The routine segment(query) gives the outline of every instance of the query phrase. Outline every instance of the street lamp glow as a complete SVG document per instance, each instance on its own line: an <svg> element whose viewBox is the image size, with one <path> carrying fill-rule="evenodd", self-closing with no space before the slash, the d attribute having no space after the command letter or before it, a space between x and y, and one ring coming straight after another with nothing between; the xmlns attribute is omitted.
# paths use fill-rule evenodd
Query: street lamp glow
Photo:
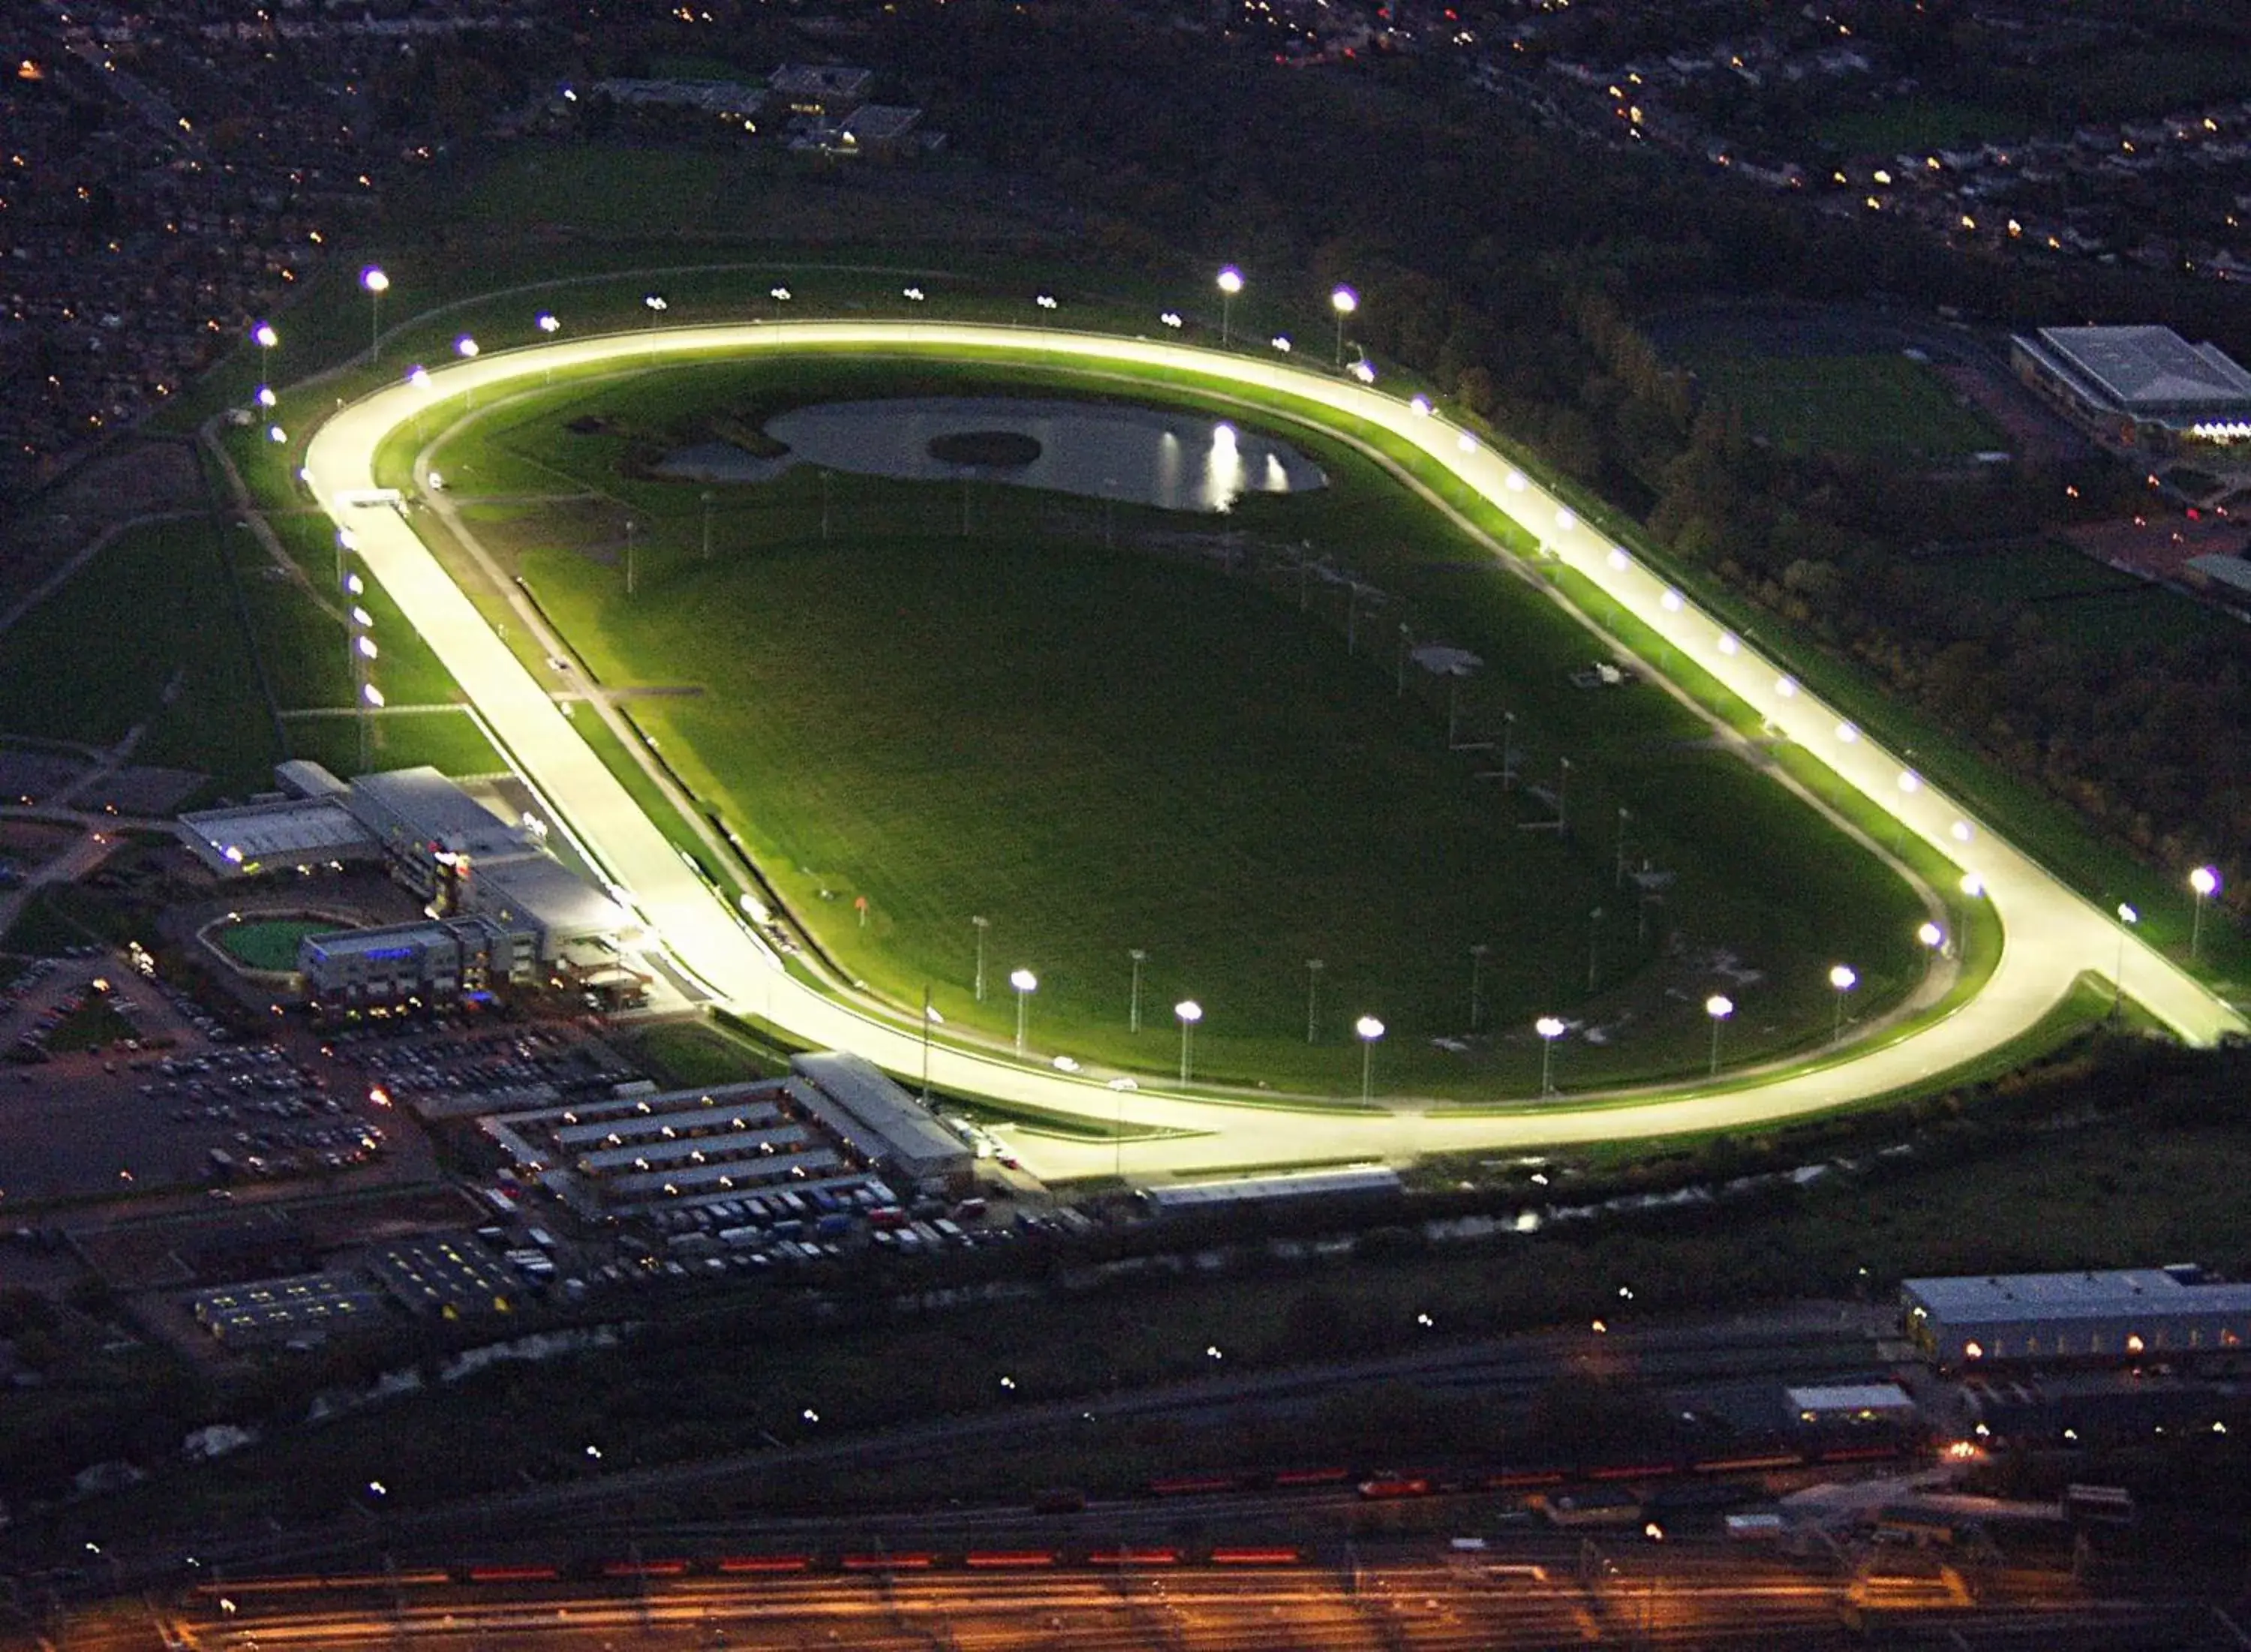
<svg viewBox="0 0 2251 1652"><path fill-rule="evenodd" d="M1797 691L1797 685L1794 678L1785 675L1777 679L1776 685L1776 692L1778 697L1786 699L1794 698Z"/></svg>
<svg viewBox="0 0 2251 1652"><path fill-rule="evenodd" d="M1667 588L1660 595L1660 605L1666 612L1680 612L1684 605L1682 597L1677 590Z"/></svg>
<svg viewBox="0 0 2251 1652"><path fill-rule="evenodd" d="M536 319L535 325L542 334L551 335L559 331L561 325L558 319L551 312L541 312Z"/></svg>
<svg viewBox="0 0 2251 1652"><path fill-rule="evenodd" d="M1410 398L1409 405L1410 412L1415 416L1420 418L1429 418L1432 412L1432 405L1428 397L1419 394Z"/></svg>
<svg viewBox="0 0 2251 1652"><path fill-rule="evenodd" d="M1896 784L1902 793L1912 795L1921 791L1922 781L1919 774L1913 770L1901 771Z"/></svg>
<svg viewBox="0 0 2251 1652"><path fill-rule="evenodd" d="M371 660L378 657L378 647L374 639L364 633L356 638L355 647L362 658Z"/></svg>
<svg viewBox="0 0 2251 1652"><path fill-rule="evenodd" d="M1718 637L1716 645L1719 653L1727 656L1733 656L1738 653L1740 645L1736 637L1732 632L1723 632Z"/></svg>
<svg viewBox="0 0 2251 1652"><path fill-rule="evenodd" d="M1614 547L1608 554L1606 560L1612 570L1622 572L1625 571L1631 567L1631 557L1622 549Z"/></svg>
<svg viewBox="0 0 2251 1652"><path fill-rule="evenodd" d="M1035 302L1036 307L1046 311L1056 311L1058 308L1057 300L1051 294L1042 293L1035 296Z"/></svg>
<svg viewBox="0 0 2251 1652"><path fill-rule="evenodd" d="M465 334L456 339L454 347L458 356L464 359L474 359L480 353L480 348L472 335Z"/></svg>
<svg viewBox="0 0 2251 1652"><path fill-rule="evenodd" d="M1028 1006L1029 996L1037 989L1038 982L1033 972L1028 969L1020 968L1011 972L1008 982L1017 993L1017 1011L1015 1040L1015 1053L1021 1057L1026 1052Z"/></svg>
<svg viewBox="0 0 2251 1652"><path fill-rule="evenodd" d="M1538 1018L1534 1023L1534 1031L1542 1040L1542 1057L1541 1094L1544 1096L1555 1094L1552 1081L1552 1056L1555 1041L1567 1031L1567 1024L1558 1017L1549 1015Z"/></svg>
<svg viewBox="0 0 2251 1652"><path fill-rule="evenodd" d="M1292 346L1291 340L1285 335L1277 335L1270 342L1271 347L1279 353L1287 354L1291 352Z"/></svg>
<svg viewBox="0 0 2251 1652"><path fill-rule="evenodd" d="M1178 312L1167 310L1160 313L1159 318L1160 324L1169 328L1177 330L1184 327L1184 320Z"/></svg>
<svg viewBox="0 0 2251 1652"><path fill-rule="evenodd" d="M255 393L255 400L261 408L271 409L276 405L278 399L276 393L270 385L260 384Z"/></svg>
<svg viewBox="0 0 2251 1652"><path fill-rule="evenodd" d="M926 295L924 290L918 286L910 286L903 288L903 295L908 301L918 303L925 301Z"/></svg>
<svg viewBox="0 0 2251 1652"><path fill-rule="evenodd" d="M2187 882L2194 896L2190 961L2195 962L2199 955L2201 926L2206 903L2221 889L2222 877L2215 867L2207 865L2197 867L2190 873Z"/></svg>
<svg viewBox="0 0 2251 1652"><path fill-rule="evenodd" d="M263 349L270 350L278 345L279 339L277 331L270 323L260 322L253 330L252 338Z"/></svg>
<svg viewBox="0 0 2251 1652"><path fill-rule="evenodd" d="M1575 513L1568 508L1559 508L1555 514L1555 522L1558 531L1568 532L1575 530L1578 524L1578 520Z"/></svg>
<svg viewBox="0 0 2251 1652"><path fill-rule="evenodd" d="M1849 722L1842 722L1837 727L1836 736L1841 743L1850 744L1857 742L1860 737L1860 732L1856 726Z"/></svg>
<svg viewBox="0 0 2251 1652"><path fill-rule="evenodd" d="M1375 1043L1384 1036L1386 1030L1384 1022L1371 1015L1362 1015L1354 1022L1354 1033L1361 1040L1363 1046L1363 1103L1372 1100L1372 1068L1373 1052Z"/></svg>
<svg viewBox="0 0 2251 1652"><path fill-rule="evenodd" d="M366 704L372 708L380 708L385 704L384 697L380 689L372 683L363 686L362 695Z"/></svg>
<svg viewBox="0 0 2251 1652"><path fill-rule="evenodd" d="M1935 922L1926 921L1917 927L1916 937L1922 945L1935 950L1943 946L1945 940L1945 933L1943 928Z"/></svg>
<svg viewBox="0 0 2251 1652"><path fill-rule="evenodd" d="M1726 1020L1733 1014L1735 1006L1725 994L1714 993L1705 1000L1704 1009L1711 1023L1709 1075L1715 1077L1719 1062L1720 1038L1721 1029Z"/></svg>
<svg viewBox="0 0 2251 1652"><path fill-rule="evenodd" d="M1840 963L1832 967L1828 973L1829 982L1836 994L1835 1015L1832 1024L1832 1043L1840 1040L1846 995L1857 986L1859 979L1856 972L1851 966Z"/></svg>
<svg viewBox="0 0 2251 1652"><path fill-rule="evenodd" d="M389 290L391 283L386 273L378 266L371 265L363 269L359 282L369 295L371 308L371 334L370 357L371 363L378 359L380 335L380 301L383 294Z"/></svg>
<svg viewBox="0 0 2251 1652"><path fill-rule="evenodd" d="M283 427L277 424L269 426L267 432L269 441L276 445L285 444L287 439L287 433Z"/></svg>
<svg viewBox="0 0 2251 1652"><path fill-rule="evenodd" d="M1204 1015L1201 1005L1194 999L1185 999L1175 1005L1174 1013L1180 1023L1181 1033L1180 1071L1180 1082L1184 1086L1190 1082L1193 1029Z"/></svg>
<svg viewBox="0 0 2251 1652"><path fill-rule="evenodd" d="M427 390L431 384L431 376L426 367L418 364L409 369L405 376L405 382L417 390Z"/></svg>
<svg viewBox="0 0 2251 1652"><path fill-rule="evenodd" d="M1982 877L1974 871L1963 874L1959 885L1961 891L1965 896L1974 899L1982 897L1985 891Z"/></svg>
<svg viewBox="0 0 2251 1652"><path fill-rule="evenodd" d="M1231 265L1220 269L1216 278L1216 284L1222 295L1222 349L1231 341L1231 308L1234 298L1243 289L1243 279L1239 270Z"/></svg>

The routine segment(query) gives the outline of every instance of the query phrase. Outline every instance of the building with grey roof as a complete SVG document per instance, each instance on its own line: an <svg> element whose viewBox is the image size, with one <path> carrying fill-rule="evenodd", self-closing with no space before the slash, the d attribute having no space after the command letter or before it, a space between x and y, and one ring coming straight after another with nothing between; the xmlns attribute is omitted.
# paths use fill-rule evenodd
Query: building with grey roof
<svg viewBox="0 0 2251 1652"><path fill-rule="evenodd" d="M2251 1285L2208 1280L2199 1267L2178 1265L2159 1268L1910 1279L1900 1287L1903 1329L1935 1365L1950 1370L2049 1362L2130 1364L2147 1358L2240 1356L2251 1335Z"/></svg>
<svg viewBox="0 0 2251 1652"><path fill-rule="evenodd" d="M315 1273L255 1281L198 1291L190 1298L194 1317L213 1337L225 1343L239 1344L323 1338L333 1331L354 1330L379 1323L383 1310L382 1297L356 1274Z"/></svg>
<svg viewBox="0 0 2251 1652"><path fill-rule="evenodd" d="M801 1054L792 1058L791 1069L817 1091L839 1134L869 1163L913 1183L954 1189L966 1187L973 1171L973 1155L968 1144L904 1089L864 1058L845 1052Z"/></svg>
<svg viewBox="0 0 2251 1652"><path fill-rule="evenodd" d="M2213 343L2191 343L2166 327L2147 325L2046 328L2012 339L2012 360L2019 376L2102 439L2164 455L2191 449L2223 449L2251 444L2251 375Z"/></svg>

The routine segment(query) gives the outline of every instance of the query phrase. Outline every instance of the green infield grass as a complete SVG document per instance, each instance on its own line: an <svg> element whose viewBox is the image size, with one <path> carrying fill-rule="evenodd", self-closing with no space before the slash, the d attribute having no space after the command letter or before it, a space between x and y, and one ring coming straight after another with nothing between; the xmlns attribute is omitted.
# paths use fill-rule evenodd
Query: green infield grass
<svg viewBox="0 0 2251 1652"><path fill-rule="evenodd" d="M1707 391L1715 401L1739 410L1748 429L1789 451L1842 452L1948 459L2006 446L2005 437L1979 414L1958 404L1943 383L1922 363L1895 355L1771 356L1712 352L1697 354L1693 364Z"/></svg>
<svg viewBox="0 0 2251 1652"><path fill-rule="evenodd" d="M543 390L506 401L444 443L437 458L474 532L530 588L602 685L645 690L629 714L691 790L750 846L759 867L846 974L903 1003L929 985L947 1020L1005 1039L1015 1030L1009 971L1033 969L1032 1047L1161 1072L1177 1061L1176 999L1202 1003L1193 1065L1199 1079L1287 1090L1348 1090L1359 1067L1349 1022L1365 1011L1391 1024L1381 1061L1388 1083L1467 1094L1536 1075L1535 1014L1566 1013L1596 1033L1576 1052L1589 1082L1693 1071L1708 1039L1702 997L1725 984L1743 1007L1726 1032L1730 1061L1803 1050L1827 1032L1829 964L1853 960L1864 1014L1900 996L1918 973L1908 888L1716 740L1710 728L1649 685L1583 690L1570 677L1608 650L1346 443L1174 387L1161 398L1263 422L1317 459L1332 485L1306 495L1247 498L1229 517L1199 518L1005 487L807 473L715 490L641 475L634 462L724 416L758 418L788 402L918 391L1118 394L1122 387L994 366L797 360L700 365ZM1468 647L1487 664L1458 688L1401 662L1403 624L1410 639ZM1132 947L1146 949L1142 1033L1128 1032ZM988 918L987 999L973 999L975 916ZM1618 873L1625 866L1671 874L1652 898ZM1562 836L1538 789L1562 793L1576 826ZM1313 1045L1306 1037L1311 958L1320 958ZM638 591L624 591L628 517Z"/></svg>
<svg viewBox="0 0 2251 1652"><path fill-rule="evenodd" d="M308 936L333 932L339 927L335 920L307 917L252 918L239 923L228 924L210 932L209 939L229 956L250 969L268 971L287 971L295 969L298 943Z"/></svg>

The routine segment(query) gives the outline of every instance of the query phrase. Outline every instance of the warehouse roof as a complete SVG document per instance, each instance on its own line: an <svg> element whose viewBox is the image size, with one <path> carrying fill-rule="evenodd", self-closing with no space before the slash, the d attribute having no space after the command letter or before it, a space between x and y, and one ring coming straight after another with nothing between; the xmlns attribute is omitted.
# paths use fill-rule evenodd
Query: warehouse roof
<svg viewBox="0 0 2251 1652"><path fill-rule="evenodd" d="M2180 413L2213 413L2251 406L2251 375L2212 344L2192 344L2162 325L2040 328L2039 338L2054 356L2109 401L2128 412L2149 416Z"/></svg>
<svg viewBox="0 0 2251 1652"><path fill-rule="evenodd" d="M2055 1321L2142 1314L2233 1313L2251 1308L2251 1284L2206 1282L2199 1268L2184 1265L2171 1268L1906 1280L1901 1284L1902 1296L1936 1317L1958 1322Z"/></svg>

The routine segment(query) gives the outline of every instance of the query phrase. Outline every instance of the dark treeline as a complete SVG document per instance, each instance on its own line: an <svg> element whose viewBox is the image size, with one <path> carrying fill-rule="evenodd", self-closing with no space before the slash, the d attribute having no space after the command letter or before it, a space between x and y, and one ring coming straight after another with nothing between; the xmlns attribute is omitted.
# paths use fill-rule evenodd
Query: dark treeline
<svg viewBox="0 0 2251 1652"><path fill-rule="evenodd" d="M2036 613L1972 601L1905 554L1918 545L2035 536L2074 514L2111 515L2144 498L2139 481L2109 466L2064 475L2023 465L2003 480L1947 484L1874 459L1772 452L1665 361L1643 328L1653 312L1714 301L1885 301L2012 327L2156 319L2251 357L2251 315L2227 287L2038 254L1964 252L1878 222L1829 217L1650 154L1611 149L1540 128L1436 62L1391 57L1350 74L1303 72L1108 4L924 0L886 9L840 50L879 69L884 94L921 101L969 161L1068 210L1105 261L1164 271L1201 291L1218 260L1239 262L1253 280L1243 313L1319 316L1329 282L1349 280L1365 297L1352 332L1373 353L1406 364L1641 521L1671 556L1801 627L2001 764L2168 868L2218 859L2233 890L2251 890L2250 639L2199 637L2104 646L2055 632ZM691 50L753 64L822 54L760 6L701 25L597 35L604 68Z"/></svg>
<svg viewBox="0 0 2251 1652"><path fill-rule="evenodd" d="M1638 322L1653 311L1708 300L1887 301L2010 326L2157 319L2251 356L2251 317L2228 287L2060 259L1965 253L1878 224L1830 218L1650 156L1607 149L1532 128L1438 67L1403 59L1351 77L1298 73L1095 6L952 3L900 9L883 43L885 66L911 84L962 147L998 170L1036 179L1084 213L1112 252L1176 269L1182 247L1234 261L1309 311L1332 280L1350 279L1366 297L1353 331L1373 352L1408 363L1568 473L1633 511L1671 554L1809 631L1998 761L2167 867L2228 855L2251 838L2251 639L2206 637L2104 646L2054 633L2035 613L1971 601L1903 553L1923 543L2016 536L2144 501L2140 481L2109 466L2065 475L2022 466L2004 480L1946 484L1864 457L1786 457L1748 439L1738 421L1665 362Z"/></svg>

